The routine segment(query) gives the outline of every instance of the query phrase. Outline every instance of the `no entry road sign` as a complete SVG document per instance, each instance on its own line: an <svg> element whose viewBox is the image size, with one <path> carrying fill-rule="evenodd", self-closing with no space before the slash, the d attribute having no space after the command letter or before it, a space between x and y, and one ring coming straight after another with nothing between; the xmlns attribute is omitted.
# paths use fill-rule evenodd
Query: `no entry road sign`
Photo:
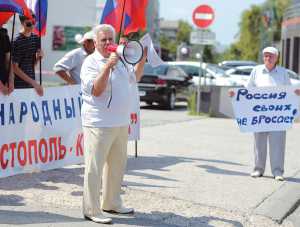
<svg viewBox="0 0 300 227"><path fill-rule="evenodd" d="M199 5L193 12L193 21L195 25L202 29L206 28L211 25L214 20L215 16L214 11L211 6L205 5Z"/></svg>

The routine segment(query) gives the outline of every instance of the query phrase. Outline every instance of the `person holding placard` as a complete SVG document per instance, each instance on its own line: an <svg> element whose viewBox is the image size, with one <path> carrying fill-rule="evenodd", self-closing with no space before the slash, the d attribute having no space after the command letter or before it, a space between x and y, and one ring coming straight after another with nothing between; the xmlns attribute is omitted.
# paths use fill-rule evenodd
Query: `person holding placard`
<svg viewBox="0 0 300 227"><path fill-rule="evenodd" d="M271 131L269 132L258 132L254 133L254 153L255 159L254 170L251 174L252 177L259 177L263 176L265 169L267 153L267 143L269 143L269 149L271 169L273 175L276 181L283 181L285 149L286 139L286 131ZM256 66L252 71L248 83L246 87L267 87L274 86L291 85L291 80L290 82L289 76L285 68L277 66L279 51L274 47L267 47L263 49L263 60L264 64ZM300 90L296 89L295 91L297 95L300 95Z"/></svg>

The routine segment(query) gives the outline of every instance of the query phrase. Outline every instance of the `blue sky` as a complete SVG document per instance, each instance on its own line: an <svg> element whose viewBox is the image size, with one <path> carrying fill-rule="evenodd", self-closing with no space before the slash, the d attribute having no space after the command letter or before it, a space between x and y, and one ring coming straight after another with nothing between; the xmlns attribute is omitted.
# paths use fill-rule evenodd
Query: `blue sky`
<svg viewBox="0 0 300 227"><path fill-rule="evenodd" d="M215 11L215 20L210 29L216 33L217 39L220 43L227 45L234 41L234 37L238 32L238 25L240 21L240 17L243 11L250 8L251 5L256 4L261 4L265 2L265 0L208 0L204 1L192 0L160 0L160 17L170 20L177 20L181 19L187 21L191 24L193 24L192 19L192 15L193 11L196 7L200 5L205 4L209 5L213 7Z"/></svg>

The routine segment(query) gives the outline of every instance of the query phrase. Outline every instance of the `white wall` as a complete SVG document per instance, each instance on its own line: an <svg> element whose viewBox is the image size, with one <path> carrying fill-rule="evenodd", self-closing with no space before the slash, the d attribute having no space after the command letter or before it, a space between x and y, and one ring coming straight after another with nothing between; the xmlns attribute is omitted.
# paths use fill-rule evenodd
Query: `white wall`
<svg viewBox="0 0 300 227"><path fill-rule="evenodd" d="M45 55L43 63L43 70L48 71L52 71L52 68L56 61L62 57L67 51L52 51L53 27L56 26L91 26L95 25L97 20L96 15L97 10L96 5L96 0L49 0L48 4L47 34L42 40L42 45Z"/></svg>

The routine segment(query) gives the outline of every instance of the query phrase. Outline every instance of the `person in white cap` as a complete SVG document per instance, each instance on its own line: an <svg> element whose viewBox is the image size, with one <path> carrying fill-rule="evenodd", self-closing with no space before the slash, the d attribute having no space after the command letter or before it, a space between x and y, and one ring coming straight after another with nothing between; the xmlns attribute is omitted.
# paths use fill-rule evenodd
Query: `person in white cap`
<svg viewBox="0 0 300 227"><path fill-rule="evenodd" d="M267 144L269 141L269 149L271 169L273 175L276 181L283 181L285 148L286 138L286 131L271 131L269 132L260 132L254 133L254 149L255 161L254 170L251 174L252 177L259 177L263 176L265 170L267 151ZM279 51L274 47L267 47L262 50L263 56L263 60L264 64L256 66L252 71L248 83L246 87L265 87L285 85L291 85L290 79L286 69L277 65L279 55ZM296 88L295 93L300 96L300 90Z"/></svg>
<svg viewBox="0 0 300 227"><path fill-rule="evenodd" d="M95 47L94 44L94 36L93 31L88 31L90 32L85 33L82 38L77 42L83 46L81 47L73 50L69 52L55 64L53 68L54 72L60 76L67 84L79 84L81 83L80 76L81 67L85 58L89 55L94 52Z"/></svg>

